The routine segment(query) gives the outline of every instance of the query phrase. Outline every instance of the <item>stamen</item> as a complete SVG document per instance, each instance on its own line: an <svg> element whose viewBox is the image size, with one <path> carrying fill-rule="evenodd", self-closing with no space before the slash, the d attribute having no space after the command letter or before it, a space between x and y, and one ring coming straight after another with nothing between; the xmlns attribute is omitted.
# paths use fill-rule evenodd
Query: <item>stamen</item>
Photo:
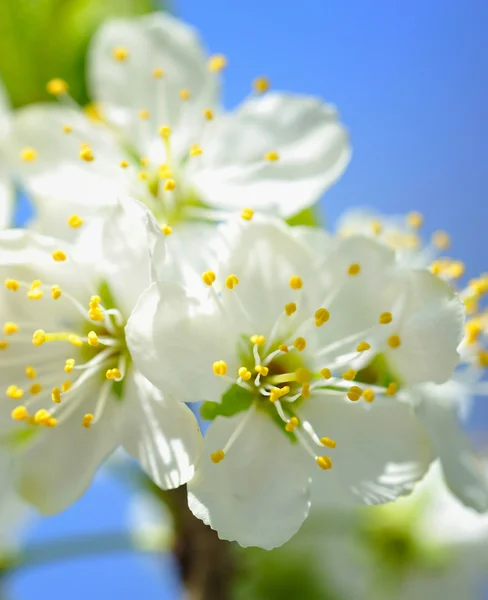
<svg viewBox="0 0 488 600"><path fill-rule="evenodd" d="M163 234L167 236L171 234L173 230L172 227L167 224L165 224L161 226L161 230Z"/></svg>
<svg viewBox="0 0 488 600"><path fill-rule="evenodd" d="M315 323L317 327L321 327L323 325L329 320L330 316L330 314L328 310L324 308L321 308L316 311L314 315L315 317Z"/></svg>
<svg viewBox="0 0 488 600"><path fill-rule="evenodd" d="M316 461L319 467L324 470L328 470L332 468L332 460L327 456L321 456L316 458Z"/></svg>
<svg viewBox="0 0 488 600"><path fill-rule="evenodd" d="M57 78L49 80L46 86L46 89L49 94L56 96L60 96L67 93L69 87L66 81L62 80L64 79Z"/></svg>
<svg viewBox="0 0 488 600"><path fill-rule="evenodd" d="M299 426L299 422L298 418L294 417L291 417L287 424L285 426L285 430L288 432L293 432L295 428Z"/></svg>
<svg viewBox="0 0 488 600"><path fill-rule="evenodd" d="M129 55L129 52L127 48L122 46L117 46L112 49L112 55L115 60L119 62L123 62L126 61Z"/></svg>
<svg viewBox="0 0 488 600"><path fill-rule="evenodd" d="M375 397L374 391L368 388L363 391L363 396L365 400L366 401L370 403L374 401Z"/></svg>
<svg viewBox="0 0 488 600"><path fill-rule="evenodd" d="M8 290L12 291L16 291L19 289L20 285L19 281L12 279L6 279L5 282L5 286Z"/></svg>
<svg viewBox="0 0 488 600"><path fill-rule="evenodd" d="M226 288L230 290L232 290L237 284L238 286L239 281L238 277L234 274L230 274L232 275L227 276L225 282Z"/></svg>
<svg viewBox="0 0 488 600"><path fill-rule="evenodd" d="M394 334L389 337L387 341L389 347L393 349L398 348L401 344L401 340L399 336L400 335Z"/></svg>
<svg viewBox="0 0 488 600"><path fill-rule="evenodd" d="M0 350L6 350L8 347L8 342L5 340L0 340Z"/></svg>
<svg viewBox="0 0 488 600"><path fill-rule="evenodd" d="M176 181L172 179L167 179L164 184L164 190L167 191L173 191L176 187Z"/></svg>
<svg viewBox="0 0 488 600"><path fill-rule="evenodd" d="M72 132L72 127L69 125L67 124L62 127L62 131L66 134L68 134Z"/></svg>
<svg viewBox="0 0 488 600"><path fill-rule="evenodd" d="M51 293L52 297L54 300L58 300L61 296L62 295L62 291L58 285L55 285L51 286Z"/></svg>
<svg viewBox="0 0 488 600"><path fill-rule="evenodd" d="M64 371L69 374L73 369L75 365L75 359L67 359L65 363Z"/></svg>
<svg viewBox="0 0 488 600"><path fill-rule="evenodd" d="M138 114L139 118L143 120L147 120L150 116L150 112L146 109L141 109Z"/></svg>
<svg viewBox="0 0 488 600"><path fill-rule="evenodd" d="M346 372L342 374L342 378L347 381L353 381L356 376L357 372L353 369L350 369L346 371Z"/></svg>
<svg viewBox="0 0 488 600"><path fill-rule="evenodd" d="M25 372L26 376L30 379L34 379L37 377L37 373L35 369L31 366L26 366L25 368Z"/></svg>
<svg viewBox="0 0 488 600"><path fill-rule="evenodd" d="M290 278L289 283L290 287L295 290L301 289L303 285L303 282L300 276L296 275L295 275Z"/></svg>
<svg viewBox="0 0 488 600"><path fill-rule="evenodd" d="M287 316L290 316L296 312L297 308L297 307L296 303L292 302L289 302L291 303L286 304L284 308Z"/></svg>
<svg viewBox="0 0 488 600"><path fill-rule="evenodd" d="M261 94L262 94L269 90L270 86L270 80L264 76L260 76L262 77L255 78L253 82L253 88L256 93Z"/></svg>
<svg viewBox="0 0 488 600"><path fill-rule="evenodd" d="M391 323L393 316L392 318L392 313L388 312L384 312L380 314L379 321L380 324L387 324Z"/></svg>
<svg viewBox="0 0 488 600"><path fill-rule="evenodd" d="M210 72L218 73L222 71L227 65L227 59L224 55L220 54L215 54L210 57L208 61L208 68Z"/></svg>
<svg viewBox="0 0 488 600"><path fill-rule="evenodd" d="M227 374L227 364L224 360L220 360L213 363L213 371L215 375L219 376L223 376Z"/></svg>
<svg viewBox="0 0 488 600"><path fill-rule="evenodd" d="M267 152L264 156L265 159L270 162L275 162L279 160L279 154L275 151L269 151L271 152Z"/></svg>
<svg viewBox="0 0 488 600"><path fill-rule="evenodd" d="M202 274L202 279L203 283L209 287L211 287L213 283L214 283L216 279L216 274L212 271L207 271Z"/></svg>
<svg viewBox="0 0 488 600"><path fill-rule="evenodd" d="M86 144L82 144L79 153L79 157L86 162L90 162L94 161L95 157L94 157L92 149Z"/></svg>
<svg viewBox="0 0 488 600"><path fill-rule="evenodd" d="M347 396L350 400L354 402L359 400L361 398L362 392L363 394L362 389L358 386L351 386L348 391Z"/></svg>
<svg viewBox="0 0 488 600"><path fill-rule="evenodd" d="M398 387L396 383L392 382L390 382L386 390L386 395L391 396L395 395L398 389Z"/></svg>
<svg viewBox="0 0 488 600"><path fill-rule="evenodd" d="M220 463L225 457L225 454L223 450L220 449L215 452L210 454L210 457L213 463L216 464Z"/></svg>
<svg viewBox="0 0 488 600"><path fill-rule="evenodd" d="M306 345L306 340L302 337L298 337L294 340L293 345L299 352L301 352L305 349Z"/></svg>
<svg viewBox="0 0 488 600"><path fill-rule="evenodd" d="M323 445L332 449L336 447L336 442L333 440L327 437L323 437L319 439L321 440L320 441Z"/></svg>
<svg viewBox="0 0 488 600"><path fill-rule="evenodd" d="M259 364L255 366L255 371L260 375L264 377L268 375L269 372L269 368Z"/></svg>
<svg viewBox="0 0 488 600"><path fill-rule="evenodd" d="M202 154L203 152L201 148L198 144L192 144L190 148L189 153L190 157L198 156Z"/></svg>
<svg viewBox="0 0 488 600"><path fill-rule="evenodd" d="M250 221L252 218L254 214L254 212L252 209L248 208L244 208L242 212L241 213L241 218L244 220Z"/></svg>
<svg viewBox="0 0 488 600"><path fill-rule="evenodd" d="M82 420L82 426L88 429L91 427L92 422L94 419L94 415L90 413L86 413L88 414L85 414Z"/></svg>
<svg viewBox="0 0 488 600"><path fill-rule="evenodd" d="M58 262L62 262L66 260L67 258L66 254L61 250L57 249L59 250L55 250L52 254L52 257L54 260Z"/></svg>
<svg viewBox="0 0 488 600"><path fill-rule="evenodd" d="M424 219L422 214L416 211L414 211L407 214L407 224L414 229L419 229L423 226Z"/></svg>
<svg viewBox="0 0 488 600"><path fill-rule="evenodd" d="M331 378L332 376L332 374L329 368L324 368L320 370L320 374L323 378L327 380Z"/></svg>
<svg viewBox="0 0 488 600"><path fill-rule="evenodd" d="M129 167L129 162L125 160L123 160L119 163L120 165L120 167L125 169L125 168Z"/></svg>
<svg viewBox="0 0 488 600"><path fill-rule="evenodd" d="M96 346L99 344L99 340L98 336L94 331L90 331L88 334L87 339L88 337L88 344L91 346Z"/></svg>
<svg viewBox="0 0 488 600"><path fill-rule="evenodd" d="M7 387L6 393L7 397L17 400L22 398L24 394L24 390L15 385L11 385Z"/></svg>
<svg viewBox="0 0 488 600"><path fill-rule="evenodd" d="M155 68L152 73L152 76L156 79L160 79L164 77L165 73L165 71L161 68Z"/></svg>
<svg viewBox="0 0 488 600"><path fill-rule="evenodd" d="M4 325L4 333L7 335L12 335L17 332L19 331L19 327L16 323L10 322L6 322Z"/></svg>
<svg viewBox="0 0 488 600"><path fill-rule="evenodd" d="M363 352L369 350L371 347L369 343L365 341L361 341L356 348L356 351L359 352Z"/></svg>
<svg viewBox="0 0 488 600"><path fill-rule="evenodd" d="M214 114L212 110L208 108L204 110L203 113L207 121L213 120L214 116Z"/></svg>
<svg viewBox="0 0 488 600"><path fill-rule="evenodd" d="M256 334L255 334L250 337L250 339L251 343L259 346L263 346L266 342L266 340L265 336Z"/></svg>
<svg viewBox="0 0 488 600"><path fill-rule="evenodd" d="M361 270L361 268L360 264L356 263L354 263L350 265L348 269L348 275L351 276L355 276L359 274Z"/></svg>
<svg viewBox="0 0 488 600"><path fill-rule="evenodd" d="M191 95L190 91L187 89L185 88L180 90L179 95L181 100L185 101L189 100L189 99Z"/></svg>
<svg viewBox="0 0 488 600"><path fill-rule="evenodd" d="M432 236L432 241L433 245L442 250L448 249L451 243L450 237L448 233L444 231L436 231Z"/></svg>
<svg viewBox="0 0 488 600"><path fill-rule="evenodd" d="M243 366L244 367L240 367L238 371L238 375L243 381L247 381L251 379L252 375L252 374L247 368Z"/></svg>
<svg viewBox="0 0 488 600"><path fill-rule="evenodd" d="M27 162L32 162L36 160L37 156L37 152L35 148L31 147L27 147L23 149L22 149L20 153L20 157L22 161Z"/></svg>
<svg viewBox="0 0 488 600"><path fill-rule="evenodd" d="M36 395L40 393L42 388L40 383L37 382L32 385L29 390L31 395Z"/></svg>
<svg viewBox="0 0 488 600"><path fill-rule="evenodd" d="M54 387L51 392L51 401L57 404L61 403L61 392L59 388L55 387Z"/></svg>
<svg viewBox="0 0 488 600"><path fill-rule="evenodd" d="M27 409L25 406L17 406L11 413L12 420L19 421L27 420L29 416Z"/></svg>

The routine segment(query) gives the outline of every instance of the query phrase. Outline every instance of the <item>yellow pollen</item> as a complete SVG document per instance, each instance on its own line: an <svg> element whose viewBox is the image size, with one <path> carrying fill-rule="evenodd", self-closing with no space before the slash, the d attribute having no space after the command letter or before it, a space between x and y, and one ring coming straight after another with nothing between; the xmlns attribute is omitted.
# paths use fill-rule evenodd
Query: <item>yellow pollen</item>
<svg viewBox="0 0 488 600"><path fill-rule="evenodd" d="M208 108L203 111L203 112L205 119L211 121L209 120L213 120L214 116L214 114L212 110Z"/></svg>
<svg viewBox="0 0 488 600"><path fill-rule="evenodd" d="M252 209L248 208L244 208L240 215L243 220L249 221L253 218L254 212Z"/></svg>
<svg viewBox="0 0 488 600"><path fill-rule="evenodd" d="M442 273L443 267L440 261L434 261L430 266L430 268L431 272L435 275L439 275Z"/></svg>
<svg viewBox="0 0 488 600"><path fill-rule="evenodd" d="M422 227L424 220L423 216L420 212L412 211L414 212L410 212L407 216L407 224L414 229L418 229Z"/></svg>
<svg viewBox="0 0 488 600"><path fill-rule="evenodd" d="M147 167L150 163L149 159L146 157L141 157L140 160L140 165L144 167Z"/></svg>
<svg viewBox="0 0 488 600"><path fill-rule="evenodd" d="M285 430L288 432L293 432L295 428L299 426L299 422L298 418L295 417L291 417L289 421L285 426Z"/></svg>
<svg viewBox="0 0 488 600"><path fill-rule="evenodd" d="M260 346L264 345L266 341L265 336L257 334L255 334L250 337L250 339L251 343L256 345Z"/></svg>
<svg viewBox="0 0 488 600"><path fill-rule="evenodd" d="M210 72L221 72L227 65L227 59L224 55L220 54L215 54L210 57L208 61L208 68Z"/></svg>
<svg viewBox="0 0 488 600"><path fill-rule="evenodd" d="M352 369L350 369L341 375L344 380L351 381L356 377L356 371Z"/></svg>
<svg viewBox="0 0 488 600"><path fill-rule="evenodd" d="M68 391L71 387L71 381L67 380L62 384L61 388L61 392L64 393Z"/></svg>
<svg viewBox="0 0 488 600"><path fill-rule="evenodd" d="M203 273L201 277L204 284L210 287L215 281L216 280L216 276L214 272L212 271L207 271Z"/></svg>
<svg viewBox="0 0 488 600"><path fill-rule="evenodd" d="M269 368L262 365L256 365L255 367L255 371L259 374L264 377L268 375L269 371Z"/></svg>
<svg viewBox="0 0 488 600"><path fill-rule="evenodd" d="M55 78L47 82L46 88L47 92L52 95L57 96L65 94L69 88L67 82L59 78Z"/></svg>
<svg viewBox="0 0 488 600"><path fill-rule="evenodd" d="M396 383L392 382L390 382L387 387L386 391L386 395L391 396L395 395L398 389L398 387Z"/></svg>
<svg viewBox="0 0 488 600"><path fill-rule="evenodd" d="M297 290L302 288L303 284L303 282L300 276L296 275L295 275L290 278L289 283L290 287L293 289Z"/></svg>
<svg viewBox="0 0 488 600"><path fill-rule="evenodd" d="M6 322L4 325L4 333L7 335L11 335L15 333L19 330L19 326L15 323L11 322Z"/></svg>
<svg viewBox="0 0 488 600"><path fill-rule="evenodd" d="M465 271L465 266L463 262L459 261L453 261L449 266L447 270L447 273L451 279L458 279L462 277L464 275Z"/></svg>
<svg viewBox="0 0 488 600"><path fill-rule="evenodd" d="M24 394L24 390L15 385L9 385L6 391L6 394L9 398L17 400L22 398Z"/></svg>
<svg viewBox="0 0 488 600"><path fill-rule="evenodd" d="M351 276L355 276L359 274L361 270L360 264L356 263L354 263L350 265L348 269L348 275Z"/></svg>
<svg viewBox="0 0 488 600"><path fill-rule="evenodd" d="M319 327L326 323L329 319L330 318L330 314L328 310L324 308L320 308L314 313L315 319L315 323L317 327Z"/></svg>
<svg viewBox="0 0 488 600"><path fill-rule="evenodd" d="M170 126L166 125L161 125L158 131L160 136L166 139L168 139L171 135L172 131Z"/></svg>
<svg viewBox="0 0 488 600"><path fill-rule="evenodd" d="M473 319L466 323L465 327L466 343L471 344L475 343L482 331L482 327L478 321Z"/></svg>
<svg viewBox="0 0 488 600"><path fill-rule="evenodd" d="M114 369L109 369L106 373L106 378L108 379L119 380L122 378L122 374L120 370L117 368L112 368Z"/></svg>
<svg viewBox="0 0 488 600"><path fill-rule="evenodd" d="M117 46L112 49L112 56L116 61L121 62L125 61L128 57L129 56L129 52L127 48L122 46Z"/></svg>
<svg viewBox="0 0 488 600"><path fill-rule="evenodd" d="M82 426L88 429L90 428L92 423L94 419L94 415L90 413L86 413L88 414L85 414L82 420Z"/></svg>
<svg viewBox="0 0 488 600"><path fill-rule="evenodd" d="M34 383L30 388L30 394L35 395L39 394L42 388L40 383L36 382L38 383Z"/></svg>
<svg viewBox="0 0 488 600"><path fill-rule="evenodd" d="M165 73L165 71L161 68L155 68L154 70L153 68L152 76L156 79L160 79L164 77Z"/></svg>
<svg viewBox="0 0 488 600"><path fill-rule="evenodd" d="M282 352L287 353L289 350L288 346L284 344L280 344L279 346L279 350Z"/></svg>
<svg viewBox="0 0 488 600"><path fill-rule="evenodd" d="M29 417L27 409L25 406L18 406L11 412L11 416L13 420L17 421L21 421L25 420Z"/></svg>
<svg viewBox="0 0 488 600"><path fill-rule="evenodd" d="M80 337L74 334L70 334L68 337L68 341L74 346L76 347L80 347L83 345L83 341L80 338Z"/></svg>
<svg viewBox="0 0 488 600"><path fill-rule="evenodd" d="M237 284L238 286L239 281L238 277L234 274L230 274L230 275L226 277L225 284L227 289L232 290Z"/></svg>
<svg viewBox="0 0 488 600"><path fill-rule="evenodd" d="M31 147L27 147L23 149L22 149L20 153L20 157L22 161L27 162L31 162L35 161L37 157L37 150Z"/></svg>
<svg viewBox="0 0 488 600"><path fill-rule="evenodd" d="M46 339L46 334L44 330L36 330L33 335L32 340L33 345L38 346L40 346L45 343Z"/></svg>
<svg viewBox="0 0 488 600"><path fill-rule="evenodd" d="M312 374L307 368L301 367L296 370L295 374L296 382L300 384L306 383L310 382L312 378Z"/></svg>
<svg viewBox="0 0 488 600"><path fill-rule="evenodd" d="M26 366L25 368L25 372L26 376L30 379L34 379L37 377L37 373L35 369L31 366Z"/></svg>
<svg viewBox="0 0 488 600"><path fill-rule="evenodd" d="M159 168L159 177L162 179L167 179L171 178L172 174L171 170L167 164L162 164Z"/></svg>
<svg viewBox="0 0 488 600"><path fill-rule="evenodd" d="M87 339L88 337L88 344L91 346L97 346L99 343L98 335L93 331L90 331L88 334Z"/></svg>
<svg viewBox="0 0 488 600"><path fill-rule="evenodd" d="M61 401L61 392L59 388L55 387L54 387L51 392L51 398L52 402L59 404Z"/></svg>
<svg viewBox="0 0 488 600"><path fill-rule="evenodd" d="M380 314L379 319L379 323L382 324L387 324L391 323L392 319L392 314L389 312L384 312Z"/></svg>
<svg viewBox="0 0 488 600"><path fill-rule="evenodd" d="M51 418L51 416L49 412L45 409L41 409L36 412L34 416L34 420L35 424L42 425L48 425Z"/></svg>
<svg viewBox="0 0 488 600"><path fill-rule="evenodd" d="M19 289L20 285L20 284L17 280L11 279L6 279L5 282L5 286L8 290L12 291L16 291Z"/></svg>
<svg viewBox="0 0 488 600"><path fill-rule="evenodd" d="M67 374L71 373L75 365L75 359L67 359L65 363L64 370Z"/></svg>
<svg viewBox="0 0 488 600"><path fill-rule="evenodd" d="M362 394L362 389L358 386L351 386L348 391L347 395L350 400L353 401L357 401L361 398Z"/></svg>
<svg viewBox="0 0 488 600"><path fill-rule="evenodd" d="M161 228L162 233L167 236L171 234L173 230L171 226L167 224L164 224Z"/></svg>
<svg viewBox="0 0 488 600"><path fill-rule="evenodd" d="M28 298L33 300L37 300L43 297L43 292L41 288L39 287L31 287L31 289L27 292L27 296Z"/></svg>
<svg viewBox="0 0 488 600"><path fill-rule="evenodd" d="M378 220L374 220L371 224L372 231L374 235L380 235L382 231L382 223Z"/></svg>
<svg viewBox="0 0 488 600"><path fill-rule="evenodd" d="M286 304L284 308L287 316L290 316L296 312L297 308L297 307L296 303L292 302L287 304Z"/></svg>
<svg viewBox="0 0 488 600"><path fill-rule="evenodd" d="M369 389L365 389L363 393L364 400L370 403L374 401L375 397L374 391L368 388Z"/></svg>
<svg viewBox="0 0 488 600"><path fill-rule="evenodd" d="M265 154L264 157L267 161L274 162L279 160L279 154L275 151L270 151Z"/></svg>
<svg viewBox="0 0 488 600"><path fill-rule="evenodd" d="M129 162L125 160L123 160L119 163L121 168L127 168L129 166Z"/></svg>
<svg viewBox="0 0 488 600"><path fill-rule="evenodd" d="M69 125L65 125L62 127L62 131L67 134L71 133L72 131L72 127Z"/></svg>
<svg viewBox="0 0 488 600"><path fill-rule="evenodd" d="M167 179L165 182L164 186L164 190L167 191L172 191L176 188L176 184L175 180L171 179Z"/></svg>
<svg viewBox="0 0 488 600"><path fill-rule="evenodd" d="M303 337L299 337L294 340L293 345L299 352L301 352L305 349L306 345L306 341Z"/></svg>
<svg viewBox="0 0 488 600"><path fill-rule="evenodd" d="M139 118L143 120L145 120L149 118L150 116L150 112L146 109L141 109L139 112Z"/></svg>
<svg viewBox="0 0 488 600"><path fill-rule="evenodd" d="M43 424L47 427L53 428L54 427L57 425L57 419L53 417L48 418L50 419L46 419L46 420Z"/></svg>
<svg viewBox="0 0 488 600"><path fill-rule="evenodd" d="M148 179L148 175L146 171L142 171L138 174L138 178L141 180L146 180Z"/></svg>
<svg viewBox="0 0 488 600"><path fill-rule="evenodd" d="M316 458L316 461L319 467L324 470L330 470L332 467L332 460L327 456L321 456Z"/></svg>
<svg viewBox="0 0 488 600"><path fill-rule="evenodd" d="M0 350L6 350L8 347L8 342L5 340L0 340Z"/></svg>
<svg viewBox="0 0 488 600"><path fill-rule="evenodd" d="M242 378L242 380L247 381L252 378L252 373L245 367L240 367L238 371L238 376Z"/></svg>
<svg viewBox="0 0 488 600"><path fill-rule="evenodd" d="M190 98L190 91L187 89L185 88L180 90L179 95L181 100L186 101Z"/></svg>
<svg viewBox="0 0 488 600"><path fill-rule="evenodd" d="M329 368L324 368L320 370L320 375L325 379L330 379L332 376L332 374Z"/></svg>
<svg viewBox="0 0 488 600"><path fill-rule="evenodd" d="M201 148L198 144L192 144L191 148L190 146L189 154L191 157L201 155L203 152Z"/></svg>
<svg viewBox="0 0 488 600"><path fill-rule="evenodd" d="M67 222L69 226L70 227L75 229L81 227L83 224L83 220L79 215L75 214L69 217Z"/></svg>
<svg viewBox="0 0 488 600"><path fill-rule="evenodd" d="M444 231L435 231L432 236L432 243L438 248L442 250L448 249L451 243L450 237L448 233Z"/></svg>
<svg viewBox="0 0 488 600"><path fill-rule="evenodd" d="M222 360L220 360L213 363L213 373L218 376L226 376L228 367L226 362Z"/></svg>
<svg viewBox="0 0 488 600"><path fill-rule="evenodd" d="M365 341L361 341L356 348L356 351L359 352L363 352L368 350L371 348L370 344Z"/></svg>
<svg viewBox="0 0 488 600"><path fill-rule="evenodd" d="M52 254L52 257L54 260L58 262L62 262L66 260L67 258L66 254L61 250L57 249L59 250L55 250Z"/></svg>
<svg viewBox="0 0 488 600"><path fill-rule="evenodd" d="M253 88L256 93L260 94L264 93L269 90L270 86L270 80L266 77L259 77L254 79L253 84Z"/></svg>
<svg viewBox="0 0 488 600"><path fill-rule="evenodd" d="M225 454L223 450L219 449L215 453L211 453L210 456L211 460L214 464L218 464L219 463L225 458Z"/></svg>
<svg viewBox="0 0 488 600"><path fill-rule="evenodd" d="M62 291L58 285L54 285L52 286L51 287L51 294L53 299L56 300L60 298L62 294Z"/></svg>
<svg viewBox="0 0 488 600"><path fill-rule="evenodd" d="M477 355L479 367L486 368L488 367L488 351L484 350L481 350Z"/></svg>
<svg viewBox="0 0 488 600"><path fill-rule="evenodd" d="M322 437L320 440L321 443L325 446L331 448L335 448L336 446L336 442L333 440L327 437Z"/></svg>
<svg viewBox="0 0 488 600"><path fill-rule="evenodd" d="M301 390L301 394L303 398L307 398L310 397L311 392L310 389L310 384L308 383L304 383L302 386Z"/></svg>
<svg viewBox="0 0 488 600"><path fill-rule="evenodd" d="M399 335L395 334L389 337L387 342L389 347L393 349L397 348L401 345L401 341Z"/></svg>
<svg viewBox="0 0 488 600"><path fill-rule="evenodd" d="M83 160L87 162L91 162L93 161L95 157L94 157L92 149L87 145L82 145L82 146L79 153L79 157Z"/></svg>

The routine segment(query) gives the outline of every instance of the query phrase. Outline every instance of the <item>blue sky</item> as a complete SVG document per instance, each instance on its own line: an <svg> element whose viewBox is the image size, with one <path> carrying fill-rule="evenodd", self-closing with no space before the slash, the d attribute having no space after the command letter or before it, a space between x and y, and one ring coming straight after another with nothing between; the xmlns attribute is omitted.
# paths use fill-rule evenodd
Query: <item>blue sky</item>
<svg viewBox="0 0 488 600"><path fill-rule="evenodd" d="M469 277L488 269L488 254L485 244L488 221L488 120L484 112L488 102L487 38L488 4L483 0L352 0L346 3L328 0L304 0L285 3L281 0L180 0L174 8L178 14L200 29L210 51L226 53L230 61L225 80L225 104L232 108L249 92L251 79L262 73L270 77L274 88L317 95L337 105L351 134L354 156L348 171L321 203L331 223L346 208L366 204L386 213L400 213L415 209L425 213L426 230L445 229L453 235L453 254L466 262ZM88 591L92 599L143 597L147 600L179 597L166 563L128 556L83 560L20 573L11 580L12 591L19 600L48 596L52 600L85 600ZM124 488L103 477L78 504L62 515L43 521L31 534L34 539L80 531L86 529L123 527L129 496ZM488 411L480 401L471 424L479 430L488 419Z"/></svg>

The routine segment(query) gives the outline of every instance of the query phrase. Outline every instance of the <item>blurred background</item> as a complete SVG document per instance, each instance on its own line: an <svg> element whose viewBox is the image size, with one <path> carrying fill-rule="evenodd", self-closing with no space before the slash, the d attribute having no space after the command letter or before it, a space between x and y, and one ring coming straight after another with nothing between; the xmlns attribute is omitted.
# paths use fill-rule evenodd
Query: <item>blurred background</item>
<svg viewBox="0 0 488 600"><path fill-rule="evenodd" d="M488 104L488 36L488 3L484 0L353 0L347 3L328 0L302 0L298 3L285 3L279 0L248 0L234 3L227 0L180 0L171 4L171 11L198 28L211 53L224 53L230 62L225 74L224 104L232 109L250 92L252 79L258 75L268 75L273 88L320 96L337 105L352 136L353 156L350 168L320 204L331 225L345 209L360 205L373 206L380 212L392 214L418 210L424 214L426 233L440 228L453 234L452 255L466 263L468 279L488 270L487 232L488 216L488 120L485 115ZM105 15L144 13L155 5L151 0L4 0L0 1L0 72L16 106L43 99L45 82L56 75L69 80L74 95L82 102L88 101L82 77L83 51L95 26ZM85 600L88 591L92 600L114 598L179 599L182 594L171 556L148 556L114 552L103 556L89 556L29 568L8 576L4 583L5 597L20 600L49 596L50 600ZM128 528L133 495L131 488L103 471L90 491L65 513L48 519L32 521L25 534L31 544L59 535L68 536L92 531L119 532ZM468 426L481 449L487 442L488 408L484 399L477 401ZM24 203L18 208L18 221L25 219L28 209Z"/></svg>

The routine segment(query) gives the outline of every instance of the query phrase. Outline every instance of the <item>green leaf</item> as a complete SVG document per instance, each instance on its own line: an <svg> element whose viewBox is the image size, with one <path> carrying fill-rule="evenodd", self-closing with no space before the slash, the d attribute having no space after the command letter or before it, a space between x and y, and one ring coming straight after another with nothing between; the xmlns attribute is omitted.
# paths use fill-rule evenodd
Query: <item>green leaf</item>
<svg viewBox="0 0 488 600"><path fill-rule="evenodd" d="M323 217L320 212L317 206L305 209L287 220L287 223L292 226L307 226L320 227L324 225L323 221Z"/></svg>
<svg viewBox="0 0 488 600"><path fill-rule="evenodd" d="M234 383L222 397L222 402L204 401L200 409L202 418L206 420L213 420L218 416L230 417L240 412L246 411L251 407L254 397L252 393Z"/></svg>

